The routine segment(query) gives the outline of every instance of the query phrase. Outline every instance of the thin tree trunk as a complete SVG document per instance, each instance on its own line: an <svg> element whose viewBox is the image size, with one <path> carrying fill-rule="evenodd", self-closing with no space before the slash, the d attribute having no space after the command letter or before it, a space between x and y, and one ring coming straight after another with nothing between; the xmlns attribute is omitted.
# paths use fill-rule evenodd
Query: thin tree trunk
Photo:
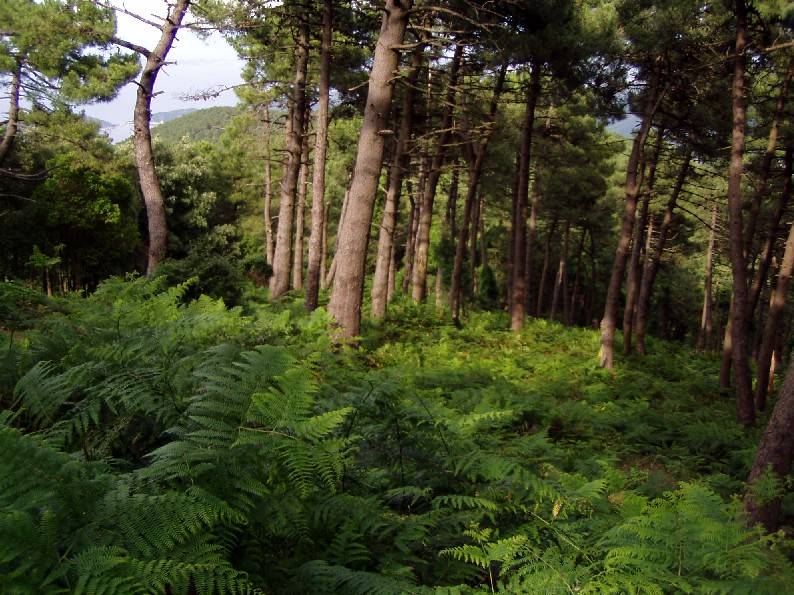
<svg viewBox="0 0 794 595"><path fill-rule="evenodd" d="M320 271L320 288L324 290L328 288L327 279L327 267L328 245L328 232L330 213L331 203L329 202L325 204L325 211L323 217L324 221L323 223L320 263L319 267Z"/></svg>
<svg viewBox="0 0 794 595"><path fill-rule="evenodd" d="M533 273L537 235L539 196L539 190L537 184L537 164L536 162L535 182L532 183L530 209L527 240L525 269L527 281L526 294L527 312L532 313L537 313L537 306L536 283L533 277ZM547 120L547 130L551 123Z"/></svg>
<svg viewBox="0 0 794 595"><path fill-rule="evenodd" d="M265 181L263 214L265 230L265 251L267 264L273 267L274 249L273 233L271 209L272 201L272 157L271 153L272 123L270 119L269 108L267 108L267 114L264 129L264 139L263 137L265 160L265 166L264 175Z"/></svg>
<svg viewBox="0 0 794 595"><path fill-rule="evenodd" d="M572 326L575 320L580 319L582 314L583 306L581 295L582 291L582 274L583 262L584 244L588 230L583 229L581 234L577 251L576 271L574 281L574 286L571 295L571 306L569 314L566 320L566 326ZM578 311L578 316L573 312Z"/></svg>
<svg viewBox="0 0 794 595"><path fill-rule="evenodd" d="M649 262L643 273L637 305L636 328L637 354L646 355L646 344L645 340L652 297L653 286L660 266L661 260L672 223L674 210L688 174L691 162L692 152L690 148L685 156L666 206L653 255L649 258Z"/></svg>
<svg viewBox="0 0 794 595"><path fill-rule="evenodd" d="M460 313L461 291L461 280L463 269L463 263L466 251L466 241L470 232L469 228L472 215L472 211L476 210L480 181L487 150L494 128L494 124L499 102L506 77L507 61L505 61L500 69L489 107L489 113L476 149L472 141L468 142L468 171L467 192L456 248L450 285L450 309L454 318L458 320ZM476 219L472 229L472 249L476 250ZM471 274L473 279L476 275L474 258L470 258Z"/></svg>
<svg viewBox="0 0 794 595"><path fill-rule="evenodd" d="M146 276L151 278L156 268L165 257L167 248L167 224L164 200L155 167L155 162L150 125L151 117L151 105L157 76L165 62L184 17L190 7L190 0L177 0L161 27L161 36L154 49L150 51L140 48L136 48L147 58L138 84L133 123L134 131L133 136L134 154L141 190L146 208L149 239L147 269Z"/></svg>
<svg viewBox="0 0 794 595"><path fill-rule="evenodd" d="M551 261L551 253L552 239L558 223L558 217L555 215L547 232L545 247L545 252L538 293L536 318L542 317L542 311L544 304L544 299L546 291L546 287Z"/></svg>
<svg viewBox="0 0 794 595"><path fill-rule="evenodd" d="M273 265L273 275L270 281L270 299L277 299L283 296L289 289L292 260L294 213L300 175L303 140L305 129L306 85L309 48L309 29L308 14L304 12L299 16L298 35L294 54L296 67L292 98L290 103L285 145L285 162L281 185L279 215Z"/></svg>
<svg viewBox="0 0 794 595"><path fill-rule="evenodd" d="M320 70L319 93L315 129L315 143L312 182L312 196L311 227L308 254L305 306L306 311L311 312L317 308L323 273L323 256L325 252L324 242L326 233L325 181L328 139L328 132L330 93L330 82L333 4L332 0L323 0L322 19L322 37L320 55Z"/></svg>
<svg viewBox="0 0 794 595"><path fill-rule="evenodd" d="M358 335L360 330L366 256L385 141L382 131L387 128L393 93L393 77L399 62L399 47L403 41L412 4L412 0L386 0L381 29L375 50L369 80L368 90L350 193L348 209L338 234L339 242L336 256L337 266L336 278L329 304L329 313L334 316L339 327L337 338L350 338Z"/></svg>
<svg viewBox="0 0 794 595"><path fill-rule="evenodd" d="M549 319L554 321L557 317L561 299L564 305L563 310L566 321L570 309L570 305L567 295L567 264L569 248L570 226L570 221L566 219L563 235L563 239L558 267L553 294L552 305Z"/></svg>
<svg viewBox="0 0 794 595"><path fill-rule="evenodd" d="M297 203L295 213L295 226L292 273L292 287L296 290L303 290L303 283L304 244L305 228L305 208L308 189L309 167L309 158L310 154L308 140L307 136L303 135L301 165L299 177L297 196Z"/></svg>
<svg viewBox="0 0 794 595"><path fill-rule="evenodd" d="M449 86L445 100L441 125L436 147L422 193L419 208L419 223L417 233L412 276L412 300L419 302L424 301L427 293L427 277L430 242L430 233L432 222L434 199L443 163L452 133L452 122L458 75L463 53L464 46L460 43L456 48L450 68Z"/></svg>
<svg viewBox="0 0 794 595"><path fill-rule="evenodd" d="M527 243L526 233L528 213L528 203L532 139L537 102L541 91L541 65L534 62L531 66L530 80L526 93L525 111L522 126L521 148L519 159L518 176L512 225L513 233L513 249L512 258L513 268L509 302L510 308L511 330L519 331L523 326L526 313L527 265Z"/></svg>
<svg viewBox="0 0 794 595"><path fill-rule="evenodd" d="M418 227L418 203L414 198L413 194L409 191L409 198L410 206L406 237L406 246L404 260L405 264L404 269L404 275L401 290L406 294L411 284L416 243L416 235Z"/></svg>
<svg viewBox="0 0 794 595"><path fill-rule="evenodd" d="M743 247L743 223L741 182L746 139L745 134L746 118L745 95L745 78L746 60L745 51L747 40L747 8L744 0L736 0L737 27L732 92L732 111L733 115L731 153L728 180L729 239L730 246L731 266L733 277L733 304L731 338L737 413L738 422L746 426L752 426L755 422L755 412L748 349L748 303L747 267Z"/></svg>
<svg viewBox="0 0 794 595"><path fill-rule="evenodd" d="M758 369L754 395L755 408L760 411L765 410L773 353L778 343L778 339L789 281L794 270L794 224L791 225L786 243L783 259L778 273L777 282L771 296L768 318L764 329L762 342L758 357ZM783 195L791 194L792 161L794 150L788 147L785 154L785 173Z"/></svg>
<svg viewBox="0 0 794 595"><path fill-rule="evenodd" d="M640 129L635 137L628 163L625 187L626 199L622 225L616 249L614 262L606 295L604 312L601 323L601 335L600 366L609 370L614 367L614 342L621 289L634 223L637 202L642 184L644 147L647 141L654 116L667 89L661 89L661 73L662 59L660 55L656 61Z"/></svg>
<svg viewBox="0 0 794 595"><path fill-rule="evenodd" d="M706 350L711 343L712 327L712 296L713 262L714 252L716 244L716 229L718 217L718 201L715 197L712 213L711 224L706 260L706 269L704 283L704 296L702 313L696 348L697 352L702 352Z"/></svg>
<svg viewBox="0 0 794 595"><path fill-rule="evenodd" d="M22 66L22 59L18 56L14 61L14 69L11 74L11 81L8 100L9 102L8 119L2 140L0 140L0 167L4 163L10 152L17 134L19 123L19 113Z"/></svg>
<svg viewBox="0 0 794 595"><path fill-rule="evenodd" d="M413 110L416 93L416 86L422 66L424 45L420 45L412 52L411 67L404 87L400 131L394 150L384 208L379 234L376 264L371 293L372 307L372 314L374 318L382 317L386 312L390 294L389 275L393 267L394 251L394 236L396 231L403 180L410 161L409 144L413 128Z"/></svg>
<svg viewBox="0 0 794 595"><path fill-rule="evenodd" d="M633 236L628 278L626 282L626 301L623 322L623 355L629 355L632 350L632 336L641 282L644 273L642 265L641 254L643 243L643 239L646 229L651 194L655 180L656 170L663 146L664 134L660 127L657 132L656 142L651 160L648 166L648 173L646 177L645 192L636 216Z"/></svg>

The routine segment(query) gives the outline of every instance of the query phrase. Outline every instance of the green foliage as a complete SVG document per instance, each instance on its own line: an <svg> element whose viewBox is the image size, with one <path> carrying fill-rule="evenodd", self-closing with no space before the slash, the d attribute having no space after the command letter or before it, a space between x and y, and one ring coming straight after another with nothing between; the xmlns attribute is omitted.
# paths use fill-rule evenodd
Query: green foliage
<svg viewBox="0 0 794 595"><path fill-rule="evenodd" d="M248 305L248 316L204 296L184 304L189 285L168 288L160 282L115 279L88 298L51 301L12 286L0 293L0 306L14 315L21 333L2 347L8 372L0 428L0 582L12 592L225 593L510 593L631 592L782 593L793 577L782 535L766 536L744 525L738 500L754 440L736 429L729 405L716 400L715 362L664 343L653 344L655 355L640 362L626 361L620 373L601 370L593 359L598 336L537 320L521 333L510 333L506 317L476 313L462 329L431 307L398 301L380 326L367 328L359 351L333 349L323 309L306 318L299 300L272 306Z"/></svg>
<svg viewBox="0 0 794 595"><path fill-rule="evenodd" d="M240 113L238 109L233 107L218 106L194 111L157 125L153 130L153 134L159 141L171 145L180 143L187 138L194 142L204 141L211 142L219 141L231 119Z"/></svg>

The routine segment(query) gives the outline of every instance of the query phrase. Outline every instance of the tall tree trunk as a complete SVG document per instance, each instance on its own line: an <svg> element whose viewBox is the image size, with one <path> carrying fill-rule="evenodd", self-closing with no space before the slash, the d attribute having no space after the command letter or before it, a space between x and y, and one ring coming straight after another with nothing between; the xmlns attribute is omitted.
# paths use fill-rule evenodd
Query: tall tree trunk
<svg viewBox="0 0 794 595"><path fill-rule="evenodd" d="M309 164L310 150L307 136L302 134L302 152L301 165L299 177L295 215L295 227L292 272L292 287L296 290L303 290L304 241L305 233L305 211L309 177ZM305 117L308 119L308 112Z"/></svg>
<svg viewBox="0 0 794 595"><path fill-rule="evenodd" d="M784 482L791 472L794 455L794 441L791 430L794 425L794 358L792 358L776 404L762 435L758 450L747 483L751 488L745 499L745 506L748 512L750 523L760 523L769 533L778 530L782 496L769 500L760 502L752 496L752 488L770 469L772 476L780 482Z"/></svg>
<svg viewBox="0 0 794 595"><path fill-rule="evenodd" d="M558 222L558 216L555 215L549 228L546 236L544 260L541 273L538 293L536 317L540 318L542 315L549 271L551 264L551 251L552 241Z"/></svg>
<svg viewBox="0 0 794 595"><path fill-rule="evenodd" d="M409 145L413 128L414 105L417 82L422 68L424 45L418 45L411 56L411 65L404 88L399 136L395 144L389 177L389 181L379 233L376 264L371 293L373 317L381 317L386 313L389 296L389 275L393 265L395 236L404 176L410 162Z"/></svg>
<svg viewBox="0 0 794 595"><path fill-rule="evenodd" d="M652 158L648 166L648 173L646 177L645 191L636 216L629 267L629 272L626 284L626 301L623 322L623 355L629 355L632 350L632 335L637 312L637 303L640 290L641 280L644 275L641 257L642 246L648 218L649 205L655 179L656 170L663 146L664 136L661 126L658 130ZM650 230L647 235L650 241Z"/></svg>
<svg viewBox="0 0 794 595"><path fill-rule="evenodd" d="M306 85L309 48L309 29L308 14L304 12L299 15L298 34L294 53L296 68L291 100L288 112L288 124L286 130L284 171L282 176L278 222L273 265L273 275L270 281L270 299L279 299L289 290L292 257L294 214L300 175L303 140L305 129Z"/></svg>
<svg viewBox="0 0 794 595"><path fill-rule="evenodd" d="M571 295L571 305L570 310L565 322L567 326L573 326L575 320L581 319L583 309L583 305L581 296L582 292L582 274L583 262L584 244L588 230L586 228L582 230L577 250L576 265L576 270L573 289Z"/></svg>
<svg viewBox="0 0 794 595"><path fill-rule="evenodd" d="M565 224L559 262L558 267L553 294L552 305L549 319L554 320L557 318L560 302L563 301L563 308L564 318L566 321L570 311L570 304L568 296L567 281L567 265L569 248L570 228L570 221L566 219Z"/></svg>
<svg viewBox="0 0 794 595"><path fill-rule="evenodd" d="M712 295L713 273L713 262L716 243L716 229L718 217L718 200L715 198L712 211L711 226L707 251L706 262L706 269L704 283L704 296L700 327L696 347L696 351L701 352L706 351L711 342L712 328Z"/></svg>
<svg viewBox="0 0 794 595"><path fill-rule="evenodd" d="M541 64L536 62L531 65L530 81L526 91L525 110L522 125L521 148L519 158L517 189L514 198L512 229L513 233L513 249L512 258L513 268L509 302L511 325L511 330L518 331L523 327L526 314L527 266L527 240L526 233L528 213L528 201L530 178L531 148L537 102L541 91Z"/></svg>
<svg viewBox="0 0 794 595"><path fill-rule="evenodd" d="M614 368L614 339L623 278L633 229L637 202L642 184L644 150L655 114L667 89L661 89L661 76L662 58L660 55L656 61L640 128L634 139L631 153L628 161L625 186L625 209L606 297L604 312L601 323L600 367L608 369Z"/></svg>
<svg viewBox="0 0 794 595"><path fill-rule="evenodd" d="M494 124L499 102L506 77L507 61L505 61L500 69L489 107L489 111L477 148L471 140L467 143L468 168L467 192L457 242L450 285L450 293L449 300L451 313L455 319L459 319L461 296L461 280L463 269L463 263L466 251L466 243L472 216L472 211L476 209L481 176L487 150L494 128ZM476 221L472 228L472 248L476 249ZM475 261L471 257L470 262L472 279L475 275Z"/></svg>
<svg viewBox="0 0 794 595"><path fill-rule="evenodd" d="M452 126L454 106L458 75L463 53L464 46L460 43L456 48L450 68L449 85L444 104L442 121L436 147L424 186L419 207L419 223L417 233L412 276L412 300L421 302L425 300L427 292L427 278L430 242L430 233L432 221L434 199L443 163L452 133Z"/></svg>
<svg viewBox="0 0 794 595"><path fill-rule="evenodd" d="M358 335L360 330L366 256L385 141L382 131L386 130L393 96L393 79L399 60L399 47L403 41L412 1L386 0L381 29L375 50L369 80L368 90L353 176L347 213L338 233L339 241L336 257L337 263L336 277L328 309L339 325L338 338L350 338Z"/></svg>
<svg viewBox="0 0 794 595"><path fill-rule="evenodd" d="M766 408L766 399L770 376L770 368L774 351L778 343L783 312L789 281L794 270L794 224L791 225L786 243L783 259L778 274L777 283L771 295L769 314L764 330L761 346L758 357L757 376L754 394L755 409L762 411ZM794 149L787 147L785 155L785 173L783 195L791 194L792 161L794 153Z"/></svg>
<svg viewBox="0 0 794 595"><path fill-rule="evenodd" d="M312 199L311 222L308 256L305 303L306 311L311 312L317 309L323 268L324 240L326 226L325 189L325 181L328 139L329 108L333 6L332 0L323 0L322 19L322 37L320 55L320 70L319 93L315 129L315 141L312 183Z"/></svg>
<svg viewBox="0 0 794 595"><path fill-rule="evenodd" d="M737 413L738 422L746 426L752 426L755 422L755 414L749 358L748 299L747 270L744 250L741 182L746 139L745 138L746 115L745 96L745 83L747 31L747 9L745 0L736 0L736 40L732 90L732 108L733 118L730 163L728 175L728 198L730 255L733 278L733 302L731 338Z"/></svg>
<svg viewBox="0 0 794 595"><path fill-rule="evenodd" d="M141 190L146 208L149 239L147 270L147 277L151 277L157 267L166 256L167 242L167 224L164 200L156 170L150 125L151 117L151 103L157 76L165 61L190 4L190 0L177 0L161 28L161 37L152 51L136 48L147 58L138 84L133 123L133 142L135 159Z"/></svg>
<svg viewBox="0 0 794 595"><path fill-rule="evenodd" d="M265 231L265 249L266 261L268 265L273 266L274 250L273 234L271 210L272 200L272 156L271 152L272 122L270 119L269 108L266 108L266 118L264 124L264 136L263 140L265 160L264 165L264 196L263 215Z"/></svg>
<svg viewBox="0 0 794 595"><path fill-rule="evenodd" d="M643 272L637 305L636 330L637 352L642 355L646 355L646 347L645 338L652 297L653 285L660 266L661 260L672 223L673 213L690 168L692 150L688 148L666 206L653 255L648 260L648 265Z"/></svg>
<svg viewBox="0 0 794 595"><path fill-rule="evenodd" d="M405 266L404 271L404 275L401 287L402 293L407 293L411 283L413 270L415 249L416 245L416 237L419 221L418 211L419 209L417 200L415 200L413 193L409 191L409 200L410 204L409 215L409 220L407 226L405 255L404 260Z"/></svg>
<svg viewBox="0 0 794 595"><path fill-rule="evenodd" d="M14 69L11 74L11 81L8 100L9 102L8 119L2 140L0 140L0 167L4 163L10 152L17 134L19 123L20 89L21 89L22 59L18 56L14 61Z"/></svg>

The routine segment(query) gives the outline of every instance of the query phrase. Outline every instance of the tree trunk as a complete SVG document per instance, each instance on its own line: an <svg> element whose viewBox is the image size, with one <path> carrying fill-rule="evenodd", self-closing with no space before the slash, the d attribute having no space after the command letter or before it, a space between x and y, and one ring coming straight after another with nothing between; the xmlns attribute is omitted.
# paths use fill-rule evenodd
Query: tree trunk
<svg viewBox="0 0 794 595"><path fill-rule="evenodd" d="M757 366L758 371L754 393L755 408L759 411L763 411L766 406L766 399L770 376L770 367L772 363L773 353L778 343L778 339L789 281L794 270L794 224L791 225L786 243L783 259L778 274L776 286L772 293L769 310L769 315L763 333L763 338L759 352ZM792 162L794 149L788 147L785 154L785 173L783 194L788 196L791 192Z"/></svg>
<svg viewBox="0 0 794 595"><path fill-rule="evenodd" d="M151 114L151 103L157 76L165 61L190 4L190 0L177 0L173 6L169 15L161 27L161 36L154 49L144 53L146 60L138 85L133 122L134 131L133 136L134 154L141 190L146 208L149 239L147 269L146 276L151 277L159 264L166 257L167 241L167 226L164 200L156 171L150 126Z"/></svg>
<svg viewBox="0 0 794 595"><path fill-rule="evenodd" d="M645 192L641 202L639 210L636 215L626 292L626 301L623 322L623 355L629 355L632 350L632 335L637 312L637 306L642 278L644 274L641 257L641 253L643 245L643 237L646 232L649 206L654 183L657 166L663 146L664 134L660 127L657 132L656 142L651 160L648 166L648 173L646 177ZM648 231L648 241L650 241L650 231Z"/></svg>
<svg viewBox="0 0 794 595"><path fill-rule="evenodd" d="M416 236L419 222L418 211L418 204L414 197L412 192L409 191L409 198L410 206L406 237L406 246L404 260L405 265L404 274L401 290L406 294L411 284L416 243Z"/></svg>
<svg viewBox="0 0 794 595"><path fill-rule="evenodd" d="M506 77L507 61L505 61L500 69L489 107L489 113L476 149L470 140L468 144L468 171L467 192L456 248L450 285L450 293L449 300L451 313L456 320L460 315L461 289L461 281L467 238L470 233L469 227L472 219L472 211L476 209L481 176L487 150L494 128L494 124L500 98ZM472 248L476 250L476 221L472 227ZM476 275L474 259L470 257L471 275L473 279Z"/></svg>
<svg viewBox="0 0 794 595"><path fill-rule="evenodd" d="M646 355L646 347L645 338L652 297L653 285L660 266L661 260L672 223L673 213L690 168L692 152L689 148L685 157L666 206L653 255L649 258L649 262L643 273L637 305L636 330L637 352L642 355Z"/></svg>
<svg viewBox="0 0 794 595"><path fill-rule="evenodd" d="M713 265L714 253L716 242L716 229L718 217L718 209L719 201L715 199L712 211L711 226L706 261L706 269L704 283L704 296L701 322L696 347L696 351L703 352L707 350L711 342L712 328L712 295Z"/></svg>
<svg viewBox="0 0 794 595"><path fill-rule="evenodd" d="M560 302L562 299L563 305L564 320L566 320L570 312L570 304L568 296L567 281L567 265L569 248L570 228L570 221L566 219L563 235L563 240L553 294L552 305L549 319L553 321L557 318Z"/></svg>
<svg viewBox="0 0 794 595"><path fill-rule="evenodd" d="M339 240L336 257L337 265L336 279L329 304L329 313L334 316L339 327L337 338L350 338L358 335L360 330L366 255L385 141L383 133L387 126L393 94L393 77L399 61L399 51L397 47L402 45L412 1L386 0L381 29L375 50L369 80L368 90L350 193L348 209L338 234Z"/></svg>
<svg viewBox="0 0 794 595"><path fill-rule="evenodd" d="M518 331L523 327L526 314L527 266L527 234L528 202L530 175L531 152L536 106L541 90L541 65L534 62L531 66L530 80L526 93L525 111L522 126L521 148L519 158L517 189L514 198L512 229L513 230L512 277L509 300L510 308L511 330Z"/></svg>
<svg viewBox="0 0 794 595"><path fill-rule="evenodd" d="M320 54L320 70L319 93L315 129L315 143L312 182L312 199L311 222L308 256L305 303L306 312L312 312L317 308L323 273L324 237L326 233L325 182L328 136L332 31L333 5L332 0L323 0L322 19L322 38Z"/></svg>
<svg viewBox="0 0 794 595"><path fill-rule="evenodd" d="M295 213L295 227L292 272L292 285L293 289L300 291L303 287L304 244L305 228L305 210L308 187L310 150L307 137L302 134L302 153L301 164L297 194L297 203Z"/></svg>
<svg viewBox="0 0 794 595"><path fill-rule="evenodd" d="M540 281L538 293L536 317L539 318L542 316L542 310L544 305L544 301L551 260L551 251L552 239L558 223L558 217L555 215L547 232L545 247L545 252L543 265L540 277Z"/></svg>
<svg viewBox="0 0 794 595"><path fill-rule="evenodd" d="M305 128L304 118L306 105L306 86L309 46L309 31L308 14L304 12L299 16L298 35L294 53L296 68L292 97L288 111L288 120L286 129L284 170L282 176L278 222L273 265L273 275L270 281L270 299L279 299L289 290L292 257L294 214L300 174L303 139Z"/></svg>
<svg viewBox="0 0 794 595"><path fill-rule="evenodd" d="M625 187L626 200L622 224L607 292L604 312L601 323L601 335L600 366L609 370L614 367L614 341L621 290L628 252L633 230L637 202L642 184L644 147L647 141L654 116L667 89L661 89L661 71L662 59L660 55L656 61L640 129L635 137L627 168Z"/></svg>
<svg viewBox="0 0 794 595"><path fill-rule="evenodd" d="M373 317L382 317L386 312L389 299L389 274L393 265L394 251L394 236L396 232L398 214L404 176L410 162L409 144L413 128L414 102L416 94L416 86L422 66L424 45L419 45L412 54L410 70L404 88L400 129L399 135L395 145L389 177L389 182L379 234L377 256L371 296Z"/></svg>
<svg viewBox="0 0 794 595"><path fill-rule="evenodd" d="M794 358L792 358L775 407L762 435L757 453L747 482L751 489L769 470L775 479L781 482L785 482L792 469L792 460L794 456L794 439L792 439L791 429L794 425ZM745 498L745 506L752 524L760 523L767 531L773 532L778 529L782 496L765 502L758 502L750 492Z"/></svg>
<svg viewBox="0 0 794 595"><path fill-rule="evenodd" d="M272 198L272 157L270 148L270 144L272 135L272 121L270 120L269 107L267 111L266 119L264 123L264 137L263 141L264 145L265 162L264 179L265 184L264 195L263 215L265 230L265 252L267 265L273 266L274 250L273 233L271 212Z"/></svg>
<svg viewBox="0 0 794 595"><path fill-rule="evenodd" d="M450 68L450 75L448 91L445 99L441 127L436 147L421 196L419 207L419 223L417 231L416 244L412 274L412 299L419 302L424 301L427 293L427 275L434 199L443 163L452 133L452 122L458 75L464 47L460 43L456 48Z"/></svg>
<svg viewBox="0 0 794 595"><path fill-rule="evenodd" d="M729 237L731 266L733 277L733 303L731 339L738 422L746 426L752 426L755 421L755 415L748 348L748 299L747 270L744 250L741 182L746 139L745 138L746 112L745 101L745 51L747 40L747 8L744 0L736 0L737 27L732 92L732 111L733 115L732 136L728 185Z"/></svg>
<svg viewBox="0 0 794 595"><path fill-rule="evenodd" d="M19 123L19 108L22 70L22 58L16 57L8 96L9 106L8 119L2 140L0 140L0 167L4 163L10 152L17 134Z"/></svg>

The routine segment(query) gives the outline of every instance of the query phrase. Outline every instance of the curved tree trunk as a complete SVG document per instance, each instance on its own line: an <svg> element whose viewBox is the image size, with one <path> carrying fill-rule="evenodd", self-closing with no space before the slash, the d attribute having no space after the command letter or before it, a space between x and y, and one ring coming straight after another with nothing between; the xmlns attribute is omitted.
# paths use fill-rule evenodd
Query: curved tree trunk
<svg viewBox="0 0 794 595"><path fill-rule="evenodd" d="M623 322L623 355L630 355L632 348L632 335L637 312L637 305L641 283L644 273L643 261L640 259L643 245L643 237L646 231L651 194L655 180L656 170L663 146L664 136L663 131L660 127L658 130L652 158L648 166L648 173L646 177L645 191L639 210L636 215L626 292L626 301ZM650 242L650 230L648 230L648 241Z"/></svg>
<svg viewBox="0 0 794 595"><path fill-rule="evenodd" d="M315 130L315 143L312 182L312 194L311 227L309 243L306 286L305 309L310 313L317 308L322 275L325 231L325 181L328 133L330 93L330 80L333 4L332 0L323 0L322 23L323 30L320 57L320 75L319 94Z"/></svg>
<svg viewBox="0 0 794 595"><path fill-rule="evenodd" d="M360 329L366 255L385 140L382 132L387 126L393 94L393 76L399 62L399 51L397 47L402 44L412 3L408 0L403 1L387 0L378 41L375 49L352 183L350 188L348 209L338 233L339 241L336 255L337 271L329 306L329 313L334 316L339 327L337 338L350 338L359 335Z"/></svg>
<svg viewBox="0 0 794 595"><path fill-rule="evenodd" d="M640 129L635 136L627 168L625 187L626 200L622 224L607 292L604 312L601 323L600 367L608 369L614 368L614 342L621 291L629 247L631 241L637 203L642 184L644 147L647 141L654 116L666 90L661 89L661 55L656 61Z"/></svg>
<svg viewBox="0 0 794 595"><path fill-rule="evenodd" d="M294 213L300 175L305 124L306 91L309 45L309 31L308 14L302 13L299 18L298 35L295 50L296 70L286 132L285 151L286 160L282 177L279 210L279 215L273 264L273 275L270 280L270 299L278 299L289 291L292 262Z"/></svg>
<svg viewBox="0 0 794 595"><path fill-rule="evenodd" d="M758 369L754 395L755 408L759 411L763 411L766 406L766 398L768 389L773 353L777 344L788 287L789 281L794 270L794 225L791 225L787 239L783 258L777 279L777 284L772 294L768 319L765 326L761 346L758 357ZM783 193L786 198L791 192L792 161L794 149L788 148L785 155L785 173Z"/></svg>
<svg viewBox="0 0 794 595"><path fill-rule="evenodd" d="M691 161L692 151L688 150L667 203L660 228L656 246L643 273L637 305L636 328L636 347L638 354L646 355L646 347L645 338L650 307L653 287L672 222L673 213L688 173Z"/></svg>
<svg viewBox="0 0 794 595"><path fill-rule="evenodd" d="M161 28L161 37L153 50L149 51L136 48L147 58L139 80L133 119L133 141L136 166L147 215L149 239L147 270L146 274L150 278L161 261L165 258L167 246L167 226L164 199L156 172L150 125L151 117L151 101L154 95L154 89L157 76L165 61L190 4L190 0L177 0Z"/></svg>

